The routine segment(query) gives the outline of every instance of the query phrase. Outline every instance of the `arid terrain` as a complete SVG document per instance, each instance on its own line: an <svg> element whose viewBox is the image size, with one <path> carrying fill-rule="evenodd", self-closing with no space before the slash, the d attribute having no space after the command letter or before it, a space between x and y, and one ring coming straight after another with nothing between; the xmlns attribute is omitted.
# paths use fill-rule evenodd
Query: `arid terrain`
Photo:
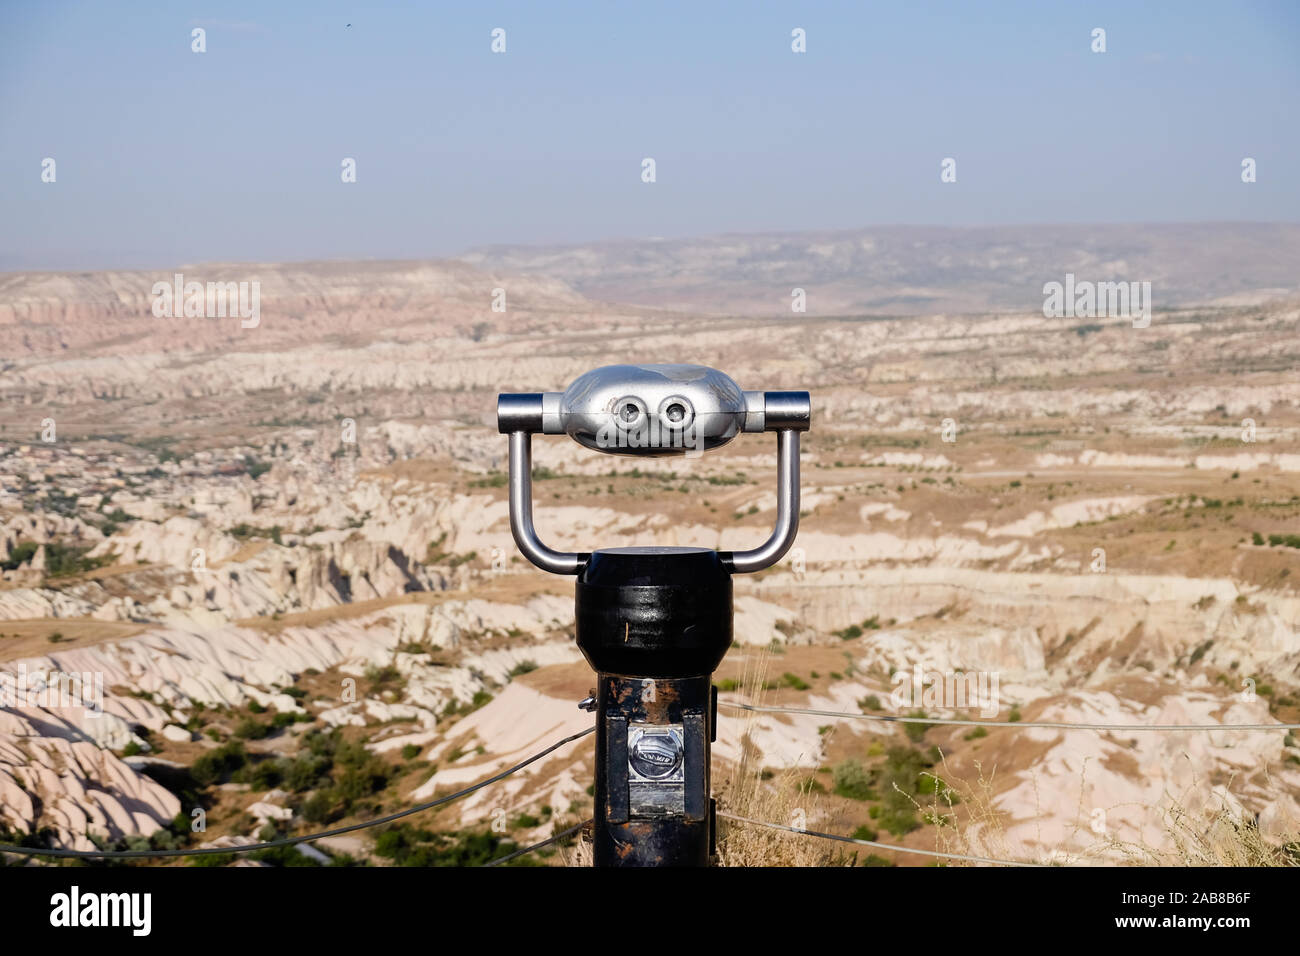
<svg viewBox="0 0 1300 956"><path fill-rule="evenodd" d="M736 643L716 676L725 701L863 715L853 718L721 710L713 783L722 811L900 846L1024 861L1072 863L1210 862L1223 819L1275 848L1300 834L1300 742L1287 730L1128 731L1006 726L1038 722L1138 725L1300 723L1300 227L1228 227L1215 265L1209 225L1145 234L1130 247L1104 231L1086 262L1063 240L1031 256L1038 239L929 235L926 269L861 271L862 236L659 243L652 259L633 249L490 250L453 261L201 265L145 272L2 274L0 287L0 672L103 674L105 714L20 700L0 707L0 837L74 848L229 845L360 821L473 783L592 723L576 705L594 681L573 640L573 581L537 571L517 554L507 523L504 439L494 427L497 392L560 390L583 371L614 362L686 361L721 368L747 389L808 389L814 422L803 443L803 518L796 549L771 571L736 578ZM701 459L613 459L557 437L536 440L536 521L544 541L568 551L637 544L753 548L769 533L775 505L774 441L750 434ZM491 787L378 833L366 830L244 863L484 861L591 816L592 743L585 738ZM1157 309L1146 329L1124 318L1044 318L1041 284L1089 271L1155 280ZM929 864L926 857L723 825L722 862ZM243 329L238 318L155 318L149 289L176 271L200 281L260 281L261 324ZM991 707L945 696L899 701L900 673L996 680ZM986 728L870 720L898 715L998 721ZM532 856L532 862L571 863L581 847ZM910 262L899 238L877 236L895 262ZM789 311L793 286L807 288L809 312Z"/></svg>

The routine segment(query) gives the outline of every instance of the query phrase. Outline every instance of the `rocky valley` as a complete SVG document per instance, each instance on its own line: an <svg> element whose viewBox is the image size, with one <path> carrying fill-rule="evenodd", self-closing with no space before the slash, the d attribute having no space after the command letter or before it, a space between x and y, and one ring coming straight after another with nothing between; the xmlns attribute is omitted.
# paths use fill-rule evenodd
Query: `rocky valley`
<svg viewBox="0 0 1300 956"><path fill-rule="evenodd" d="M231 846L371 819L483 780L593 722L577 705L595 679L575 645L572 581L539 572L520 557L509 532L504 439L494 424L497 392L560 390L585 370L614 362L693 361L724 370L746 389L808 389L814 418L803 445L803 511L797 547L773 570L736 578L735 643L715 678L722 697L713 786L722 811L905 848L1060 864L1202 862L1294 852L1300 819L1300 711L1300 299L1278 265L1167 297L1145 329L1124 318L1062 319L1008 304L989 288L1058 278L1049 253L930 283L921 307L890 310L916 276L847 279L864 247L823 249L834 308L792 314L725 290L818 243L808 237L748 249L658 248L653 283L639 254L494 250L451 261L188 266L159 272L13 273L0 285L0 693L0 840L61 847ZM536 519L543 540L565 550L646 544L748 549L767 537L776 504L774 444L759 434L697 459L613 459L555 438L534 442ZM591 815L592 743L580 739L494 785L394 825L241 859L243 864L481 862L578 824ZM851 848L725 823L721 861L924 865L929 859L897 850ZM149 290L175 271L206 281L261 281L261 320L154 317ZM1140 251L1181 276L1177 231ZM103 685L98 705L63 699L69 673ZM575 863L582 843L532 861ZM1215 724L1224 729L1154 731L1127 727ZM953 698L968 679L993 693ZM974 724L898 723L898 715ZM961 307L963 275L979 287Z"/></svg>

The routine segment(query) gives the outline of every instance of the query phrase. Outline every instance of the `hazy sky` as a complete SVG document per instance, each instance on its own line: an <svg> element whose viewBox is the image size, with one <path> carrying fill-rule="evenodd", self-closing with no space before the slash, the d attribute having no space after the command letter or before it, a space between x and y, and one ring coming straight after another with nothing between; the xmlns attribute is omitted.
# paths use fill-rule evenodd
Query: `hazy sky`
<svg viewBox="0 0 1300 956"><path fill-rule="evenodd" d="M1295 2L719 3L706 2L348 3L0 2L0 269L152 267L199 261L443 256L483 244L869 226L898 223L957 225L1092 221L1300 220L1300 3ZM1241 183L1242 157L1258 160L1258 183ZM944 157L957 159L957 183L939 182ZM343 157L356 158L357 183L339 181ZM193 27L205 27L207 53L190 52ZM494 27L506 29L507 53L489 51ZM794 27L807 30L807 53L790 51ZM1094 27L1106 29L1107 53L1090 52ZM642 158L657 162L657 183L641 182ZM43 158L55 158L57 182L41 183Z"/></svg>

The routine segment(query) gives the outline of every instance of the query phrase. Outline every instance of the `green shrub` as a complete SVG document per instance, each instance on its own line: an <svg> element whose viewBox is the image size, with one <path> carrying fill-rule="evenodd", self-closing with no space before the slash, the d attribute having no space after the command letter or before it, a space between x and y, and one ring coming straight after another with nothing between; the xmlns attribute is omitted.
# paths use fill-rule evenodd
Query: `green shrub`
<svg viewBox="0 0 1300 956"><path fill-rule="evenodd" d="M402 823L395 825L378 836L375 841L375 853L401 866L420 867L447 867L480 866L516 847L513 843L502 846L501 837L491 833L464 832L451 834L442 834ZM542 865L536 854L530 854L505 865L533 866Z"/></svg>
<svg viewBox="0 0 1300 956"><path fill-rule="evenodd" d="M534 662L530 660L525 660L515 665L508 673L508 678L514 678L531 672L537 669L538 665Z"/></svg>
<svg viewBox="0 0 1300 956"><path fill-rule="evenodd" d="M54 542L47 542L45 546L46 560L46 575L52 577L66 576L104 567L115 559L114 555L107 555L96 558L90 558L86 556L92 547L65 546Z"/></svg>
<svg viewBox="0 0 1300 956"><path fill-rule="evenodd" d="M38 545L33 542L21 542L15 546L6 560L0 563L0 569L11 571L16 570L23 564L31 560L38 549Z"/></svg>
<svg viewBox="0 0 1300 956"><path fill-rule="evenodd" d="M394 665L389 664L381 667L373 665L367 667L364 675L367 680L376 685L381 685L399 682L402 676Z"/></svg>
<svg viewBox="0 0 1300 956"><path fill-rule="evenodd" d="M264 791L279 786L284 777L284 767L286 762L274 759L267 759L251 764L247 764L233 776L237 782L246 783L255 791Z"/></svg>
<svg viewBox="0 0 1300 956"><path fill-rule="evenodd" d="M244 766L248 758L240 741L232 741L199 756L191 766L189 775L201 786L207 786L228 779L230 775Z"/></svg>
<svg viewBox="0 0 1300 956"><path fill-rule="evenodd" d="M848 759L836 765L832 771L833 792L837 795L857 800L873 800L877 797L872 785L872 775L858 760Z"/></svg>
<svg viewBox="0 0 1300 956"><path fill-rule="evenodd" d="M343 770L334 787L334 795L337 802L342 804L345 813L350 809L353 803L383 789L388 783L392 768L369 751L361 743L335 738L334 760Z"/></svg>
<svg viewBox="0 0 1300 956"><path fill-rule="evenodd" d="M795 674L786 671L781 677L785 685L794 689L802 691L810 689L810 685Z"/></svg>
<svg viewBox="0 0 1300 956"><path fill-rule="evenodd" d="M238 725L234 733L236 737L248 740L264 738L270 733L270 726L261 723L250 718L244 718Z"/></svg>
<svg viewBox="0 0 1300 956"><path fill-rule="evenodd" d="M930 764L925 755L913 748L893 747L887 753L881 781L882 804L874 818L878 820L880 826L895 836L901 836L919 827L920 823L916 819L914 797L920 793L923 773Z"/></svg>
<svg viewBox="0 0 1300 956"><path fill-rule="evenodd" d="M304 820L310 823L327 823L331 817L332 803L328 795L324 792L317 792L301 804L300 812Z"/></svg>
<svg viewBox="0 0 1300 956"><path fill-rule="evenodd" d="M284 784L294 792L302 792L313 789L329 780L329 772L334 761L328 756L309 753L301 753L291 760L287 760L283 769Z"/></svg>
<svg viewBox="0 0 1300 956"><path fill-rule="evenodd" d="M914 743L919 743L924 737L930 725L912 722L908 722L903 725L907 737ZM927 717L926 713L922 710L916 710L906 715L907 717L923 718Z"/></svg>

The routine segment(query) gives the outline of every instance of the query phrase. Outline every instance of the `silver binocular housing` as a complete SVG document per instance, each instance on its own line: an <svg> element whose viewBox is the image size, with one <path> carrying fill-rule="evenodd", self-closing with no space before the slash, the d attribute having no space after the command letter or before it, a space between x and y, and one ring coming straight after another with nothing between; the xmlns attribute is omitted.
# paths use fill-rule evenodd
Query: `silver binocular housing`
<svg viewBox="0 0 1300 956"><path fill-rule="evenodd" d="M537 566L556 573L578 573L589 555L555 552L541 543L533 529L531 510L531 435L567 435L584 446L604 453L656 457L698 453L724 445L743 432L775 431L778 436L778 523L772 537L759 549L723 554L733 571L758 571L775 563L790 547L797 531L799 504L799 434L810 427L810 397L807 391L744 391L727 375L709 367L681 364L611 365L583 374L562 392L500 394L497 411L499 432L510 435L510 512L512 532L522 553Z"/></svg>
<svg viewBox="0 0 1300 956"><path fill-rule="evenodd" d="M566 434L586 447L610 454L648 456L677 455L720 447L744 431L808 430L810 418L810 400L807 392L745 392L726 374L709 367L675 364L605 366L582 375L563 392L500 395L498 401L498 428L503 433L522 431L552 435Z"/></svg>

